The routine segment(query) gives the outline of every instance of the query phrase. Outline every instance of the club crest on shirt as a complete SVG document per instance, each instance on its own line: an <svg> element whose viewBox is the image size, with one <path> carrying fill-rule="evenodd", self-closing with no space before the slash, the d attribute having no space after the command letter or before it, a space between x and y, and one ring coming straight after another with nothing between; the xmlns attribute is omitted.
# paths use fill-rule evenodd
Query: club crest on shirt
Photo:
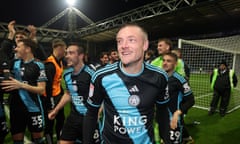
<svg viewBox="0 0 240 144"><path fill-rule="evenodd" d="M138 106L140 103L140 99L138 95L131 95L128 100L129 105L134 106Z"/></svg>

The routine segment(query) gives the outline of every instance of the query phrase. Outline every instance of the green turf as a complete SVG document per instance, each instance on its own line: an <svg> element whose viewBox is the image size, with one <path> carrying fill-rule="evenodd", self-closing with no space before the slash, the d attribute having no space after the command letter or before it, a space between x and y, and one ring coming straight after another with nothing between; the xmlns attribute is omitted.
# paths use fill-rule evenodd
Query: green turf
<svg viewBox="0 0 240 144"><path fill-rule="evenodd" d="M240 129L239 125L240 113L240 109L239 109L228 114L224 117L220 117L219 113L213 114L215 115L209 116L207 115L207 111L199 109L194 108L190 109L190 110L185 118L186 125L188 129L190 134L194 139L196 144L237 144L239 140L239 133ZM200 122L200 124L194 124L194 121Z"/></svg>
<svg viewBox="0 0 240 144"><path fill-rule="evenodd" d="M200 74L191 74L190 81L190 83L189 81L192 90L195 97L195 106L201 107L207 109L209 108L210 104L213 94L213 92L210 87L210 73L204 73ZM232 93L229 105L228 110L231 111L235 108L240 105L239 92L240 94L240 85L238 85L236 89L235 87Z"/></svg>

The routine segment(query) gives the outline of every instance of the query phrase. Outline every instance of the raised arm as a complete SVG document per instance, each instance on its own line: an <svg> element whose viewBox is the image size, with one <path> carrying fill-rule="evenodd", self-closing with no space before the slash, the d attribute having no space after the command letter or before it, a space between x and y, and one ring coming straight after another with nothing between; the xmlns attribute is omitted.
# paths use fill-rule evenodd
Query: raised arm
<svg viewBox="0 0 240 144"><path fill-rule="evenodd" d="M9 32L8 37L8 39L13 40L15 35L16 31L14 27L16 23L16 21L14 20L10 22L9 21L8 28Z"/></svg>

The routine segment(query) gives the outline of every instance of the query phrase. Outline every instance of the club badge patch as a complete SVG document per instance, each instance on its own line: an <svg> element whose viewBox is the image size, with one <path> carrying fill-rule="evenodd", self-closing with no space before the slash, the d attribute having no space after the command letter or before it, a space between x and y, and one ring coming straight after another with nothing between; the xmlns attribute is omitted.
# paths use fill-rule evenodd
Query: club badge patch
<svg viewBox="0 0 240 144"><path fill-rule="evenodd" d="M187 84L189 83L185 83L183 86L184 89L184 93L190 92L191 90L189 85Z"/></svg>
<svg viewBox="0 0 240 144"><path fill-rule="evenodd" d="M131 95L128 100L129 105L134 106L138 106L140 104L140 100L139 96L135 95Z"/></svg>

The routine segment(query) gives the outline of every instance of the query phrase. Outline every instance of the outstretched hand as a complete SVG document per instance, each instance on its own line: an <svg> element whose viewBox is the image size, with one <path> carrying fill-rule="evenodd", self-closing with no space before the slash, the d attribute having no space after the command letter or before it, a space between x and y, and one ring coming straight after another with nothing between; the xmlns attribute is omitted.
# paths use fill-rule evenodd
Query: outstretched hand
<svg viewBox="0 0 240 144"><path fill-rule="evenodd" d="M12 77L9 77L9 80L3 80L0 84L1 85L3 90L8 91L16 90L21 88L23 83L17 80Z"/></svg>
<svg viewBox="0 0 240 144"><path fill-rule="evenodd" d="M57 113L54 109L48 113L48 117L51 121L52 120L56 117Z"/></svg>

